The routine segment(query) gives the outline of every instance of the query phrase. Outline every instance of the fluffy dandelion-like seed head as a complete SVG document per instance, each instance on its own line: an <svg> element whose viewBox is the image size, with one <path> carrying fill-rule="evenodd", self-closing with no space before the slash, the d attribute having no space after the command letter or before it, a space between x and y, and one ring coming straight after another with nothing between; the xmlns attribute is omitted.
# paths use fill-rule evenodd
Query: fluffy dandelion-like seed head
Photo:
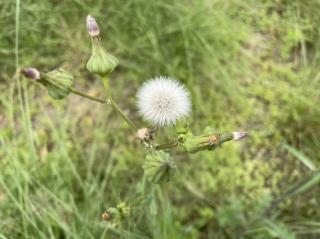
<svg viewBox="0 0 320 239"><path fill-rule="evenodd" d="M139 112L143 117L146 120L153 124L153 125L162 126L174 124L176 121L187 116L190 111L191 105L189 97L189 93L182 84L175 80L169 78L163 77L157 77L157 78L150 80L143 84L143 85L138 92L137 96L138 100L137 104L138 106Z"/></svg>

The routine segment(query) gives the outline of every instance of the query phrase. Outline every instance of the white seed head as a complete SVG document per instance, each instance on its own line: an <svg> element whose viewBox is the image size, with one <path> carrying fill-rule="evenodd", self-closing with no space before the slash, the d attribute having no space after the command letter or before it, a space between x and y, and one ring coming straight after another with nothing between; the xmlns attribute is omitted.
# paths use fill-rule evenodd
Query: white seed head
<svg viewBox="0 0 320 239"><path fill-rule="evenodd" d="M248 133L246 132L234 132L232 133L233 135L233 140L240 140L248 136Z"/></svg>
<svg viewBox="0 0 320 239"><path fill-rule="evenodd" d="M169 78L163 77L158 77L144 83L137 93L138 102L137 103L139 112L144 119L155 125L159 126L172 125L178 120L188 115L191 109L191 105L189 97L189 93L184 86L177 81Z"/></svg>
<svg viewBox="0 0 320 239"><path fill-rule="evenodd" d="M91 37L94 37L99 36L100 32L99 27L96 21L92 16L88 15L86 19L86 24L88 32Z"/></svg>

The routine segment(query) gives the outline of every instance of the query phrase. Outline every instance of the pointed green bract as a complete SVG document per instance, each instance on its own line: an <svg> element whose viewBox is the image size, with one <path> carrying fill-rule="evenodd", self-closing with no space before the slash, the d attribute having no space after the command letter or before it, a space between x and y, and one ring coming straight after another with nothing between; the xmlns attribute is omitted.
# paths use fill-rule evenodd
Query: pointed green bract
<svg viewBox="0 0 320 239"><path fill-rule="evenodd" d="M145 175L149 181L158 184L164 182L168 182L172 178L175 173L176 167L176 165L174 161L169 154L163 151L157 151L147 155L146 160L143 166Z"/></svg>
<svg viewBox="0 0 320 239"><path fill-rule="evenodd" d="M189 153L196 153L200 151L207 150L213 150L223 143L227 141L229 141L233 139L233 138L232 134L221 135L219 134L207 134L196 136L194 136L190 134L185 137L183 142L180 144L183 150Z"/></svg>

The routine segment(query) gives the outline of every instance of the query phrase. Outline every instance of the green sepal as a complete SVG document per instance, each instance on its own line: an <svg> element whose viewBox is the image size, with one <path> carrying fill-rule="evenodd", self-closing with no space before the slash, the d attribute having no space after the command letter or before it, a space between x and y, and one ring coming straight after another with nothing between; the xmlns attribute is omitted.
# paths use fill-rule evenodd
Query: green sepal
<svg viewBox="0 0 320 239"><path fill-rule="evenodd" d="M183 143L186 139L187 137L191 137L192 135L192 133L189 128L189 124L187 120L185 119L178 121L175 127L175 131L178 136L178 139L179 143Z"/></svg>
<svg viewBox="0 0 320 239"><path fill-rule="evenodd" d="M95 36L92 40L92 52L90 57L86 65L87 70L92 73L95 74L99 75L101 77L106 77L110 75L114 69L118 66L119 62L118 62L117 58L107 52L103 46L101 44L100 38L96 37Z"/></svg>
<svg viewBox="0 0 320 239"><path fill-rule="evenodd" d="M189 128L189 124L187 120L185 119L178 121L175 126L175 131L178 135L181 134L186 134L190 131Z"/></svg>

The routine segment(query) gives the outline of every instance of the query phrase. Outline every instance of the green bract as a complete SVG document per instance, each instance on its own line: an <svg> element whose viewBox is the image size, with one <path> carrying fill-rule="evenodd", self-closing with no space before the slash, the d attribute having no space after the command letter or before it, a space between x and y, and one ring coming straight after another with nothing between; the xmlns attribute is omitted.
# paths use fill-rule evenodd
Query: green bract
<svg viewBox="0 0 320 239"><path fill-rule="evenodd" d="M163 151L157 151L155 152L154 152L149 155L147 155L146 160L143 166L145 175L149 181L158 184L163 182L167 182L171 179L174 174L176 169L176 165L172 158L171 158L169 154Z"/></svg>
<svg viewBox="0 0 320 239"><path fill-rule="evenodd" d="M186 136L184 140L181 144L181 146L186 152L190 153L194 153L205 150L213 150L224 142L229 141L233 139L233 136L230 134L225 135L215 134L203 134L205 135L194 136L190 135Z"/></svg>
<svg viewBox="0 0 320 239"><path fill-rule="evenodd" d="M100 40L98 37L94 37L93 39L92 37L92 53L86 65L87 70L92 73L99 75L99 76L104 77L110 75L115 68L117 67L119 63L117 59L106 51L101 44Z"/></svg>
<svg viewBox="0 0 320 239"><path fill-rule="evenodd" d="M69 95L70 91L71 93L71 88L73 84L73 76L68 72L63 69L59 68L49 72L41 74L41 79L38 80L38 82L44 85L47 89L50 96L55 99L62 99Z"/></svg>

